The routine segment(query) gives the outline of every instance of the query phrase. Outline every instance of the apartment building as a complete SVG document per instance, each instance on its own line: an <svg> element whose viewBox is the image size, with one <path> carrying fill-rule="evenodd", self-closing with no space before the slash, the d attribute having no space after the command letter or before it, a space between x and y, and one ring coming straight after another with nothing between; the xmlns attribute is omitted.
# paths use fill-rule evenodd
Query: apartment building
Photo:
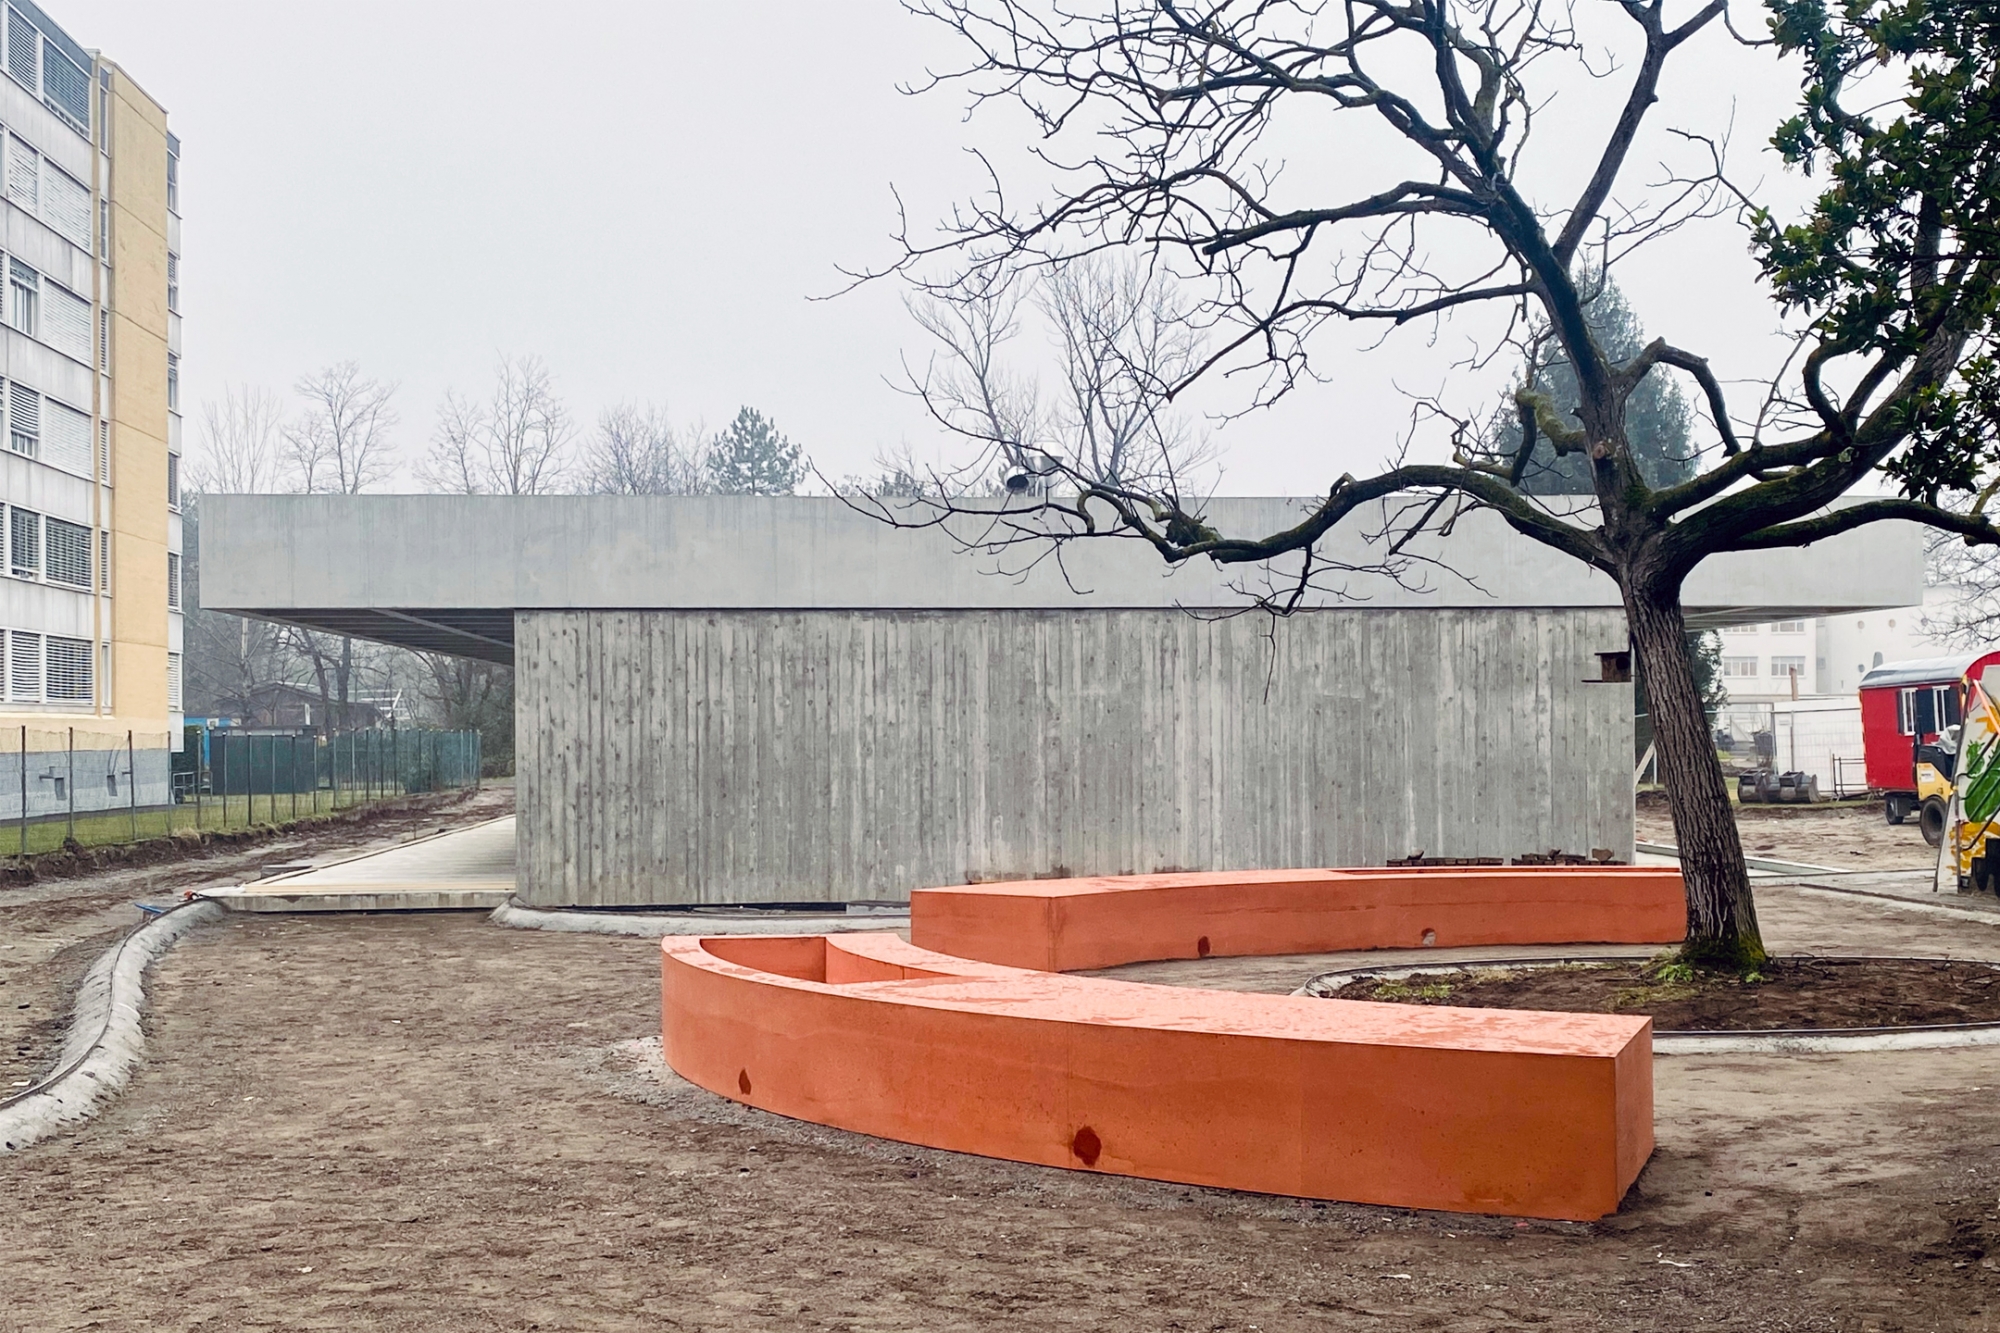
<svg viewBox="0 0 2000 1333"><path fill-rule="evenodd" d="M0 322L1 503L7 561L0 569L0 683L0 817L161 803L169 799L169 755L180 737L179 147L162 108L120 67L80 45L30 0L8 0L0 27Z"/></svg>

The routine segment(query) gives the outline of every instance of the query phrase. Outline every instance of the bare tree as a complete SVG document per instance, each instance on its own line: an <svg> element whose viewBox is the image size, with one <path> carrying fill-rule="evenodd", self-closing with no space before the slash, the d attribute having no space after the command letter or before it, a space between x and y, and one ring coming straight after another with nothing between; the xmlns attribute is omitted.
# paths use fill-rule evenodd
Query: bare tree
<svg viewBox="0 0 2000 1333"><path fill-rule="evenodd" d="M574 426L566 405L556 395L550 375L537 357L501 358L493 388L486 402L473 402L454 391L447 394L429 457L418 467L419 476L435 490L456 494L544 494L559 491L571 466Z"/></svg>
<svg viewBox="0 0 2000 1333"><path fill-rule="evenodd" d="M1203 340L1173 280L1142 260L1092 254L1065 266L1025 275L1002 271L966 290L929 291L913 296L908 307L942 352L909 378L911 390L941 425L982 445L973 462L946 475L933 469L930 488L961 495L979 491L975 478L998 462L1000 476L1020 491L1038 483L1048 458L1062 458L1070 469L1111 485L1177 488L1214 458L1210 445L1171 401L1172 392L1202 360ZM1035 318L1049 338L1055 389L1046 389L1032 366L1006 355L1021 339L1024 317Z"/></svg>
<svg viewBox="0 0 2000 1333"><path fill-rule="evenodd" d="M1014 190L996 165L990 191L950 214L934 237L905 236L900 271L930 300L989 301L1017 276L1089 264L1103 251L1133 251L1187 285L1189 318L1214 344L1173 390L1228 374L1253 387L1240 411L1268 404L1314 374L1316 335L1335 322L1387 330L1456 318L1489 335L1474 361L1530 354L1529 339L1552 338L1574 379L1573 402L1526 384L1514 395L1515 430L1495 443L1470 413L1433 398L1419 417L1452 462L1396 462L1373 477L1340 476L1282 532L1222 533L1176 485L1104 477L1098 461L1051 451L1045 485L988 526L986 538L1041 544L1105 534L1146 543L1169 563L1197 559L1287 573L1293 591L1266 604L1291 608L1326 568L1316 547L1338 523L1369 522L1385 562L1475 508L1615 579L1647 686L1688 892L1688 962L1754 972L1765 957L1737 829L1687 651L1680 589L1710 554L1801 546L1881 520L1916 520L1982 543L2000 542L1983 509L2000 490L2000 178L1990 126L2000 113L2000 38L1987 3L1794 0L1770 8L1776 51L1804 62L1805 96L1773 142L1792 165L1816 168L1822 191L1797 226L1755 208L1724 172L1725 146L1693 126L1651 127L1669 62L1725 32L1729 0L1648 1L1595 5L1506 0L1351 0L1339 6L1248 0L1079 0L909 0L962 41L967 64L937 80L964 85L975 108L1001 102L1040 129L1031 182ZM1641 247L1692 223L1736 216L1797 341L1797 354L1746 403L1693 345L1656 337L1631 357L1614 356L1590 334L1590 288ZM1690 478L1656 488L1641 471L1629 439L1627 406L1643 381L1683 375L1705 403L1713 432ZM1623 106L1596 124L1586 180L1567 185L1573 139L1554 157L1533 151L1532 129L1553 96L1611 76L1621 81ZM1587 462L1592 496L1570 502L1529 492L1522 472L1540 445ZM1365 134L1401 160L1374 181L1346 146ZM1643 135L1643 160L1670 163L1645 184L1627 179ZM1901 494L1835 505L1880 476ZM1280 144L1296 144L1320 160L1287 172ZM1882 101L1867 88L1918 86L1923 96ZM1593 61L1608 44L1620 58L1613 72ZM1283 141L1274 126L1313 128Z"/></svg>
<svg viewBox="0 0 2000 1333"><path fill-rule="evenodd" d="M200 410L200 428L187 461L186 488L197 493L259 494L281 489L284 458L282 454L284 406L278 396L265 389L248 386L225 386L222 401L204 400Z"/></svg>
<svg viewBox="0 0 2000 1333"><path fill-rule="evenodd" d="M398 421L391 404L397 386L364 376L357 364L349 360L303 377L294 388L305 401L305 411L284 433L299 489L310 494L357 494L385 480L393 472L394 460L388 433Z"/></svg>
<svg viewBox="0 0 2000 1333"><path fill-rule="evenodd" d="M349 360L301 378L295 390L305 401L304 411L285 432L298 488L309 494L357 494L387 479L395 467L390 434L398 419L392 407L396 386L363 375L357 364ZM290 626L284 633L288 646L310 672L320 696L323 722L338 729L352 726L353 704L362 675L372 674L367 652L358 659L354 639Z"/></svg>
<svg viewBox="0 0 2000 1333"><path fill-rule="evenodd" d="M283 439L284 403L270 391L248 386L226 386L222 400L203 402L188 458L183 513L183 643L186 697L192 713L251 715L269 686L288 680L297 664L283 630L270 623L203 609L200 593L200 520L203 495L264 493L287 488L289 467Z"/></svg>
<svg viewBox="0 0 2000 1333"><path fill-rule="evenodd" d="M1057 451L1077 467L1109 484L1179 490L1182 478L1210 459L1211 451L1169 400L1170 393L1196 369L1203 356L1203 339L1174 283L1142 260L1096 255L1048 271L1039 284L1038 300L1058 339L1064 393L1056 409Z"/></svg>
<svg viewBox="0 0 2000 1333"><path fill-rule="evenodd" d="M702 493L706 489L703 462L705 432L697 425L684 433L673 426L665 411L649 405L643 408L627 404L605 410L599 419L597 432L584 459L584 489L593 494L640 495L690 495Z"/></svg>
<svg viewBox="0 0 2000 1333"><path fill-rule="evenodd" d="M933 416L948 429L983 446L971 464L953 473L977 473L994 467L1003 476L1039 475L1046 418L1035 381L1002 363L1004 349L1019 337L1023 285L1002 270L986 280L912 294L906 303L914 319L942 347L942 362L934 356L920 373L908 371L911 388ZM938 477L940 489L956 494L979 488L967 485L964 476ZM906 471L899 459L891 474Z"/></svg>

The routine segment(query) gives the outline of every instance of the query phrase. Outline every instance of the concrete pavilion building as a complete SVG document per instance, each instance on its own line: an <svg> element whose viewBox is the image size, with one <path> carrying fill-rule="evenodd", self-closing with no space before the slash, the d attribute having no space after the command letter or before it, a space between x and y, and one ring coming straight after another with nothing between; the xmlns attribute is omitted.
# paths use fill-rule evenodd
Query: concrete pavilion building
<svg viewBox="0 0 2000 1333"><path fill-rule="evenodd" d="M19 813L24 794L31 815L128 805L167 801L169 754L179 738L179 255L178 145L163 110L119 65L82 46L30 0L10 0L0 20L0 407L7 419L0 456L0 495L7 559L0 580L0 817Z"/></svg>
<svg viewBox="0 0 2000 1333"><path fill-rule="evenodd" d="M1603 678L1604 656L1629 650L1622 608L1611 581L1479 514L1421 550L1478 581L1434 575L1424 590L1365 575L1284 622L1245 613L1237 571L1199 563L1172 572L1136 542L1068 546L1063 564L971 552L943 532L894 529L831 498L667 497L216 496L203 500L204 606L512 665L516 671L517 894L532 904L610 905L898 900L918 886L1000 879L1181 870L1367 865L1419 851L1442 857L1633 850L1633 689ZM1695 625L1754 623L1911 603L1922 587L1922 547L1913 529L1876 525L1811 548L1706 561L1685 589ZM1217 499L1208 518L1226 531L1272 531L1297 520L1298 500ZM1365 566L1362 521L1322 554Z"/></svg>

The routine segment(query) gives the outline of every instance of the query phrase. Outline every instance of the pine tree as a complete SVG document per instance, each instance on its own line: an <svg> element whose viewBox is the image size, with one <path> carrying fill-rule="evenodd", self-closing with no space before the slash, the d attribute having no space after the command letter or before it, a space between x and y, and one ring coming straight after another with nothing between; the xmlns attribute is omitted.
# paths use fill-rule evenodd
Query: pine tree
<svg viewBox="0 0 2000 1333"><path fill-rule="evenodd" d="M1693 475L1694 451L1689 441L1691 415L1688 404L1672 380L1655 374L1642 381L1625 402L1625 424L1634 460L1647 484L1657 489L1677 484ZM1646 342L1638 319L1615 282L1586 273L1578 284L1596 292L1585 304L1586 320L1592 335L1606 355L1623 364L1639 354ZM1542 440L1521 474L1520 489L1530 495L1592 495L1591 464L1581 451L1558 456L1549 441ZM1532 367L1527 386L1557 405L1567 424L1581 427L1573 409L1580 399L1574 369L1554 339L1544 339L1551 350ZM1495 441L1518 435L1517 411L1511 400L1487 432Z"/></svg>
<svg viewBox="0 0 2000 1333"><path fill-rule="evenodd" d="M779 432L774 423L749 406L743 406L730 426L715 438L706 457L706 469L713 492L721 494L792 495L809 470L801 447Z"/></svg>

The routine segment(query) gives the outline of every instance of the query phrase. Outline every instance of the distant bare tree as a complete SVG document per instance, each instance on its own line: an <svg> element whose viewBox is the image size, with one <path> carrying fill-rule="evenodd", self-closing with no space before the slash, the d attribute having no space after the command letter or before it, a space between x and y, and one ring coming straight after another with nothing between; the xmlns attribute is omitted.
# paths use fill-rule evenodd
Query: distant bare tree
<svg viewBox="0 0 2000 1333"><path fill-rule="evenodd" d="M703 432L699 425L684 432L674 427L664 411L650 405L643 408L627 404L608 409L600 417L596 434L584 462L584 489L593 494L640 495L694 495L705 491Z"/></svg>
<svg viewBox="0 0 2000 1333"><path fill-rule="evenodd" d="M281 454L284 408L278 396L265 389L248 386L225 386L222 401L204 400L200 410L201 427L186 463L186 489L200 493L256 494L282 489L285 460Z"/></svg>
<svg viewBox="0 0 2000 1333"><path fill-rule="evenodd" d="M511 670L488 662L434 653L420 655L428 673L422 684L428 708L441 727L456 730L474 730L480 733L483 768L489 776L500 776L513 772L514 718L513 676Z"/></svg>
<svg viewBox="0 0 2000 1333"><path fill-rule="evenodd" d="M913 294L907 302L911 315L941 346L943 359L933 358L921 372L909 372L912 389L938 421L952 431L985 446L964 470L977 473L994 467L1009 475L1040 469L1036 445L1046 432L1036 383L1001 364L1002 349L1020 334L1021 292L1012 281L998 280L936 295ZM939 478L940 488L952 492L966 489L966 478Z"/></svg>
<svg viewBox="0 0 2000 1333"><path fill-rule="evenodd" d="M1144 260L1094 255L1029 278L1010 272L958 289L914 296L909 305L919 324L941 344L943 363L932 360L910 388L945 427L988 446L971 466L982 471L996 458L1017 489L1024 479L1048 473L1050 456L1064 459L1066 470L1111 487L1144 486L1179 491L1187 475L1212 460L1213 450L1170 403L1171 392L1201 364L1205 352L1200 330L1174 286ZM1055 348L1057 389L1046 392L1032 373L1005 364L1004 348L1020 336L1024 305L1040 313Z"/></svg>
<svg viewBox="0 0 2000 1333"><path fill-rule="evenodd" d="M490 399L478 404L453 391L446 395L431 453L418 469L419 476L435 490L455 494L544 494L559 491L570 468L575 429L568 410L556 394L549 373L537 357L501 358Z"/></svg>
<svg viewBox="0 0 2000 1333"><path fill-rule="evenodd" d="M348 360L302 378L295 389L305 401L304 413L284 432L300 489L310 494L356 494L387 479L395 467L389 433L398 420L392 406L396 385L364 376L356 363ZM352 705L361 675L372 673L366 654L358 664L354 639L291 627L284 632L287 644L309 670L320 694L323 720L338 729L352 726Z"/></svg>
<svg viewBox="0 0 2000 1333"><path fill-rule="evenodd" d="M362 375L357 364L349 360L303 377L294 388L305 401L305 412L283 432L300 489L307 493L357 494L387 479L395 467L388 433L398 421L391 404L397 386Z"/></svg>
<svg viewBox="0 0 2000 1333"><path fill-rule="evenodd" d="M1098 256L1047 272L1039 282L1038 303L1051 324L1059 346L1064 396L1054 411L1062 452L1108 484L1177 488L1178 479L1210 458L1211 449L1170 405L1167 395L1201 363L1204 343L1184 300L1145 260Z"/></svg>

